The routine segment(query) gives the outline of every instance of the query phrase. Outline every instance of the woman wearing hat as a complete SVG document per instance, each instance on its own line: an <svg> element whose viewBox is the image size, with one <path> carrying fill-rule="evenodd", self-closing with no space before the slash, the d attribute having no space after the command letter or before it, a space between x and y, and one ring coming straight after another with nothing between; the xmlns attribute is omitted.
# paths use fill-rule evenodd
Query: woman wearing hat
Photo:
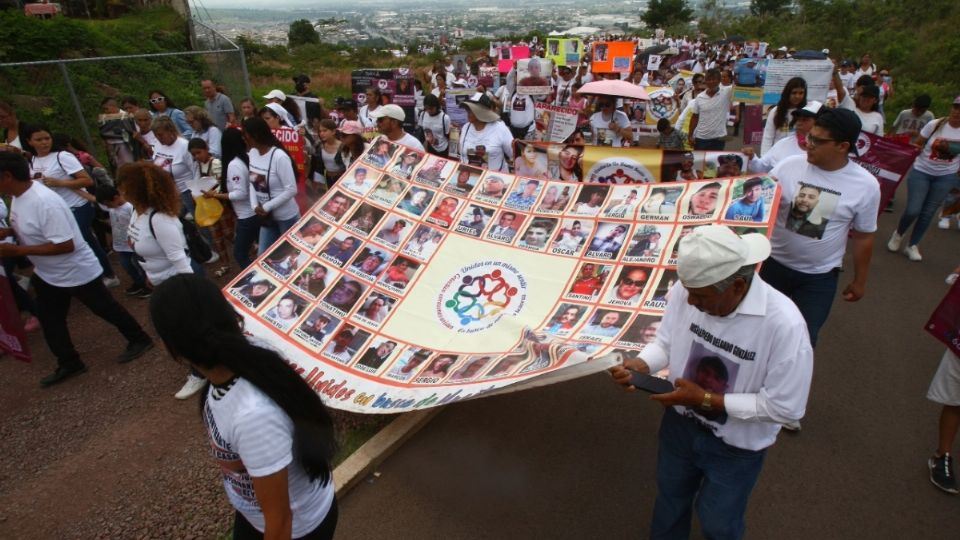
<svg viewBox="0 0 960 540"><path fill-rule="evenodd" d="M513 135L494 110L492 102L486 95L476 94L459 105L467 111L468 123L461 128L459 147L460 161L493 170L507 171L509 162L513 159Z"/></svg>
<svg viewBox="0 0 960 540"><path fill-rule="evenodd" d="M340 126L338 131L342 135L339 150L341 158L344 164L345 168L349 168L351 164L359 158L367 149L369 145L362 137L363 128L359 121L355 120L346 120Z"/></svg>

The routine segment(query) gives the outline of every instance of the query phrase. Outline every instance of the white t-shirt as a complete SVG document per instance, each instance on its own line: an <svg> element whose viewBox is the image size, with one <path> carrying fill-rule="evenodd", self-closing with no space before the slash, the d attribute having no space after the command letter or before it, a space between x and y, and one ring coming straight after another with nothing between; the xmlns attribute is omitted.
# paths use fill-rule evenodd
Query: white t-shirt
<svg viewBox="0 0 960 540"><path fill-rule="evenodd" d="M576 83L576 78L572 77L569 81L565 81L562 77L558 77L555 81L555 87L556 89L553 104L556 106L569 106L569 102L572 96L573 92L572 86Z"/></svg>
<svg viewBox="0 0 960 540"><path fill-rule="evenodd" d="M840 107L853 111L861 121L862 126L861 130L865 132L880 136L883 135L884 118L882 114L877 111L867 112L863 112L857 107L855 102L848 93L840 103Z"/></svg>
<svg viewBox="0 0 960 540"><path fill-rule="evenodd" d="M464 125L461 129L459 147L460 161L464 163L471 163L492 170L507 172L508 168L508 162L513 160L513 136L509 129L501 120L491 123L487 123L482 130L478 130L470 123ZM485 150L481 159L476 158L475 149L482 145Z"/></svg>
<svg viewBox="0 0 960 540"><path fill-rule="evenodd" d="M19 196L12 198L9 221L20 244L24 246L33 246L51 243L58 244L72 240L74 248L72 252L58 255L46 256L27 256L34 266L34 272L48 284L58 287L73 287L87 284L100 277L104 271L92 250L82 236L78 225L70 209L62 197L39 182L32 182L30 188Z"/></svg>
<svg viewBox="0 0 960 540"><path fill-rule="evenodd" d="M938 176L956 174L960 165L960 156L954 156L948 159L939 158L937 153L933 151L933 146L936 141L944 139L954 142L960 142L960 128L951 127L947 121L943 120L940 127L936 130L938 121L934 120L925 125L919 135L927 140L925 146L914 162L914 168L927 174Z"/></svg>
<svg viewBox="0 0 960 540"><path fill-rule="evenodd" d="M203 132L195 132L194 136L203 140L208 144L209 151L214 157L219 158L222 156L221 147L222 132L217 126L212 126Z"/></svg>
<svg viewBox="0 0 960 540"><path fill-rule="evenodd" d="M410 134L404 131L402 136L396 140L391 140L391 142L402 145L421 151L425 151L423 145L417 138Z"/></svg>
<svg viewBox="0 0 960 540"><path fill-rule="evenodd" d="M845 252L848 234L851 229L865 233L876 232L880 192L878 181L874 176L853 161L849 161L845 167L835 171L825 171L808 163L805 155L784 158L770 173L778 179L782 192L777 220L771 240L773 259L794 270L811 274L822 274L840 266ZM802 204L796 215L791 212L796 200ZM806 186L804 192L798 199L798 193Z"/></svg>
<svg viewBox="0 0 960 540"><path fill-rule="evenodd" d="M778 130L775 125L775 117L778 110L778 106L773 106L768 113L763 132L760 154L765 155L773 146L777 142L787 137L792 133L789 127L793 112L796 108L789 108L785 117L783 126Z"/></svg>
<svg viewBox="0 0 960 540"><path fill-rule="evenodd" d="M431 147L439 152L443 152L447 149L449 142L448 137L451 125L449 117L443 111L439 111L437 115L433 116L426 112L421 113L419 117L421 126L425 133L431 132L433 140Z"/></svg>
<svg viewBox="0 0 960 540"><path fill-rule="evenodd" d="M597 112L591 115L589 121L593 134L593 144L604 146L608 146L619 147L623 146L623 137L618 133L616 133L609 128L610 119L605 119L602 112ZM614 110L612 117L612 121L622 129L630 126L630 121L626 114L619 110Z"/></svg>
<svg viewBox="0 0 960 540"><path fill-rule="evenodd" d="M531 96L514 93L510 99L510 124L515 128L531 127L534 122L535 112L535 103Z"/></svg>
<svg viewBox="0 0 960 540"><path fill-rule="evenodd" d="M159 144L158 140L151 130L145 133L141 133L141 137L145 143L153 149Z"/></svg>
<svg viewBox="0 0 960 540"><path fill-rule="evenodd" d="M363 105L358 111L358 119L361 123L364 128L376 128L376 119L370 116L370 110L369 105Z"/></svg>
<svg viewBox="0 0 960 540"><path fill-rule="evenodd" d="M31 162L31 176L35 178L38 173L44 177L62 180L70 180L75 173L84 172L84 168L77 158L70 152L64 151L60 152L52 152L43 157L34 156ZM64 187L51 187L50 189L62 197L70 208L76 208L84 205L89 202L76 193L73 189Z"/></svg>
<svg viewBox="0 0 960 540"><path fill-rule="evenodd" d="M287 220L298 217L300 213L295 198L297 191L296 179L292 162L289 156L282 150L275 148L271 148L264 154L260 154L256 148L251 148L248 153L249 161L249 175L251 187L249 194L251 207L255 209L258 204L265 210L271 213L273 220Z"/></svg>
<svg viewBox="0 0 960 540"><path fill-rule="evenodd" d="M229 199L232 203L233 209L238 219L243 219L250 218L256 214L250 205L250 197L249 193L250 187L249 170L246 164L240 158L235 158L228 164L226 185Z"/></svg>
<svg viewBox="0 0 960 540"><path fill-rule="evenodd" d="M709 96L706 91L700 93L692 102L692 113L699 115L694 137L702 139L718 139L726 137L726 121L731 105L732 87L721 87L713 97Z"/></svg>
<svg viewBox="0 0 960 540"><path fill-rule="evenodd" d="M693 418L729 445L748 450L760 450L773 444L782 424L799 420L805 412L813 370L813 352L804 320L795 303L755 275L746 295L733 313L723 317L709 315L688 304L688 291L678 282L669 292L667 306L654 342L646 346L640 355L654 373L669 366L670 379L684 378L697 383L699 369L711 369L713 386L702 380L698 383L708 391L723 394L725 413L709 419L698 409L674 406L676 413ZM711 367L700 367L705 360Z"/></svg>
<svg viewBox="0 0 960 540"><path fill-rule="evenodd" d="M188 254L186 241L179 218L148 209L141 215L134 210L128 229L129 244L141 259L140 264L152 285L156 286L174 275L193 273ZM151 222L153 227L153 233L151 234ZM149 219L152 212L152 221Z"/></svg>
<svg viewBox="0 0 960 540"><path fill-rule="evenodd" d="M204 420L216 460L220 466L225 490L232 505L258 530L264 532L265 520L254 490L253 478L269 476L286 468L288 476L288 488L292 519L292 537L302 537L316 528L326 516L334 500L333 481L321 486L320 481L311 481L293 450L293 423L288 415L270 398L246 379L239 378L220 399L215 398L215 388L211 385L207 395L204 408Z"/></svg>
<svg viewBox="0 0 960 540"><path fill-rule="evenodd" d="M796 132L780 140L773 145L768 151L764 152L762 157L753 159L748 162L748 171L755 173L763 173L768 172L774 168L779 162L788 157L799 155L806 155L806 150L800 147Z"/></svg>
<svg viewBox="0 0 960 540"><path fill-rule="evenodd" d="M188 149L188 141L179 136L172 145L164 145L158 141L153 147L153 163L169 172L175 180L178 191L182 193L189 189L188 182L194 178L194 161Z"/></svg>

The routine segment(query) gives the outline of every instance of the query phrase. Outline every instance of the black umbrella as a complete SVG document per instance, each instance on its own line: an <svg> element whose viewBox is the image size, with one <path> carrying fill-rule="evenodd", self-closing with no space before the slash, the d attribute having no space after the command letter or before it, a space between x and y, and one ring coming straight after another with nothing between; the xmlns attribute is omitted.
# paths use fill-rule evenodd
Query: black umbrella
<svg viewBox="0 0 960 540"><path fill-rule="evenodd" d="M822 60L827 58L827 55L820 51L810 50L802 50L797 52L792 55L793 59L810 60Z"/></svg>
<svg viewBox="0 0 960 540"><path fill-rule="evenodd" d="M658 54L664 51L670 47L664 44L660 45L656 45L649 47L645 49L639 53L641 55Z"/></svg>

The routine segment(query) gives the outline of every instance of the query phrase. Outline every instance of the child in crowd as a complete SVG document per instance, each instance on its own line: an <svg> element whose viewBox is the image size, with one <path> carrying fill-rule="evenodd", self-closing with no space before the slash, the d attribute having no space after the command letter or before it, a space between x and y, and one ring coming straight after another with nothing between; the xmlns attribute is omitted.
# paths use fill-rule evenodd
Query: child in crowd
<svg viewBox="0 0 960 540"><path fill-rule="evenodd" d="M98 204L99 208L109 214L113 250L119 257L121 265L131 278L133 284L124 291L127 295L145 299L151 296L152 290L147 283L145 275L135 258L135 254L128 241L128 230L134 208L113 186L101 185L96 190L95 196L88 193L84 190L76 190L81 196L90 201Z"/></svg>
<svg viewBox="0 0 960 540"><path fill-rule="evenodd" d="M684 150L684 144L687 138L686 134L672 126L670 120L666 118L662 118L658 120L657 127L659 134L657 148L668 150Z"/></svg>
<svg viewBox="0 0 960 540"><path fill-rule="evenodd" d="M199 228L201 232L213 248L214 254L207 264L221 262L223 265L213 272L216 277L221 277L230 271L229 260L229 251L226 240L233 238L235 221L226 204L223 213L213 226ZM192 138L187 145L194 162L194 174L200 185L201 192L192 194L196 197L202 196L202 192L212 189L218 184L221 177L222 167L221 161L211 153L207 142L198 138Z"/></svg>

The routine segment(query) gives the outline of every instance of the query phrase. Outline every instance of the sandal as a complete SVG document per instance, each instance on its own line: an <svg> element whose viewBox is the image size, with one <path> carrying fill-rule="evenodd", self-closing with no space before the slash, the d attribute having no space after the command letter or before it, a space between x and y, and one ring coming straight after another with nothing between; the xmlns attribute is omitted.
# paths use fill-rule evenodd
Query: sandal
<svg viewBox="0 0 960 540"><path fill-rule="evenodd" d="M215 271L214 273L215 277L222 277L227 274L230 270L230 266L223 266Z"/></svg>

